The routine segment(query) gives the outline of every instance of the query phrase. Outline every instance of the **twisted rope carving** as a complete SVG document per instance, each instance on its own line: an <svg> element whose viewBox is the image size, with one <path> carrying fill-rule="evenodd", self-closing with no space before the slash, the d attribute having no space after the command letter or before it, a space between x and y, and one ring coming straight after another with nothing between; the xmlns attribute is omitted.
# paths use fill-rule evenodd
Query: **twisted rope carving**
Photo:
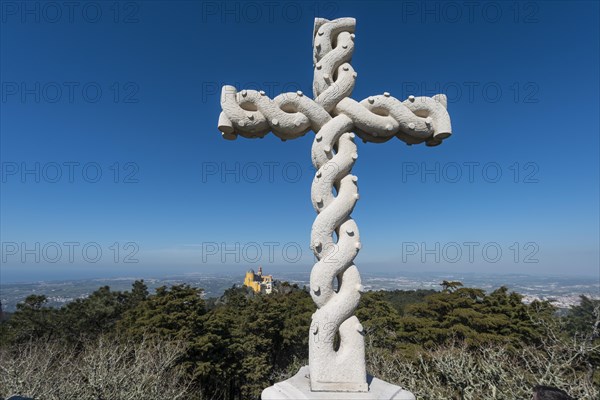
<svg viewBox="0 0 600 400"><path fill-rule="evenodd" d="M324 125L316 135L312 148L312 163L317 170L311 189L313 206L318 214L312 226L311 247L318 261L312 269L310 279L311 295L318 308L312 318L311 331L312 336L309 340L309 362L312 390L334 390L343 382L347 391L367 391L363 328L354 314L360 300L361 280L358 270L353 261L360 248L358 227L350 215L358 199L357 177L350 173L358 155L352 131L354 124L352 118L342 112L337 115ZM321 19L316 19L313 46L313 59L315 63L313 89L316 103L332 114L337 105L352 93L357 75L350 64L354 48L354 18L343 18L331 22ZM339 331L340 345L336 352L334 346L335 336ZM334 231L338 237L336 243L333 237ZM333 286L337 279L337 291Z"/></svg>
<svg viewBox="0 0 600 400"><path fill-rule="evenodd" d="M218 127L225 139L233 140L239 135L248 138L263 138L269 131L283 140L300 137L310 130L316 133L312 148L312 162L317 171L311 187L312 204L318 214L312 226L311 247L318 261L312 269L310 279L311 295L318 308L313 315L309 344L309 358L311 389L315 391L367 391L363 328L354 313L358 305L362 288L359 272L353 261L361 247L358 227L350 215L358 199L357 177L350 173L358 155L354 140L357 135L365 142L382 143L395 136L410 145L424 142L429 146L435 146L451 135L451 126L444 94L431 97L412 97L402 102L387 93L369 97L359 102L350 98L357 76L350 63L353 54L355 19L343 18L332 21L316 18L313 35L313 51L314 73L313 88L314 100L309 99L301 92L282 94L271 100L263 91L245 90L238 92L234 86L223 86L221 98L222 108ZM335 335L339 333L339 349L334 348Z"/></svg>

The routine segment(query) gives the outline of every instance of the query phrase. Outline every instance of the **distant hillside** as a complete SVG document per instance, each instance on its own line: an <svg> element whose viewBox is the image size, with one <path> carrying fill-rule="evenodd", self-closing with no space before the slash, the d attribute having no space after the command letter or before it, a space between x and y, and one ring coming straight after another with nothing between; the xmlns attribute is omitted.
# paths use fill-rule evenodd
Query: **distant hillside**
<svg viewBox="0 0 600 400"><path fill-rule="evenodd" d="M600 298L600 284L597 279L570 277L539 277L523 275L455 274L404 272L405 273L362 273L362 280L366 290L406 290L441 290L440 283L444 280L458 280L468 286L481 288L489 293L502 285L524 295L523 301L530 303L536 300L548 300L560 308L569 308L579 303L580 294L593 298ZM18 302L23 301L29 294L44 294L47 298L47 304L55 307L59 307L77 299L85 298L100 286L109 286L115 290L127 290L136 278L126 278L73 280L25 283L0 284L0 299L5 311L14 311ZM166 285L188 284L194 287L201 287L206 298L222 296L226 290L234 285L243 283L244 275L216 274L200 274L144 279L150 290ZM288 272L274 274L274 279L294 283L300 287L309 286L308 272L300 273Z"/></svg>

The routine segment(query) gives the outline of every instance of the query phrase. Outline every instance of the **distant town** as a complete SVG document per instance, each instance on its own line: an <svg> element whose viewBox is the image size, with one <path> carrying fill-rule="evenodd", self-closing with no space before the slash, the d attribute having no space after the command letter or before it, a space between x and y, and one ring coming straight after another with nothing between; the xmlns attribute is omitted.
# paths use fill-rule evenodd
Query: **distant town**
<svg viewBox="0 0 600 400"><path fill-rule="evenodd" d="M42 281L26 283L10 283L0 285L0 300L4 311L13 312L17 304L31 294L42 294L48 297L48 305L58 307L79 298L84 298L101 286L109 285L113 290L129 290L133 281L143 279L151 291L160 286L168 286L185 283L203 288L205 298L219 297L228 289L234 286L251 288L256 293L271 293L278 283L286 281L301 287L309 287L309 272L279 272L275 274L265 274L262 267L256 266L256 272L250 267L245 274L232 274L196 273L174 276L152 277L130 277L51 281ZM481 288L489 292L501 286L507 286L509 290L518 292L524 296L523 301L528 304L534 300L547 300L559 308L569 308L579 303L581 294L594 299L600 299L600 282L596 279L581 277L548 277L520 275L458 274L419 272L403 272L401 273L362 273L362 279L365 290L392 290L441 289L440 283L445 280L461 281L465 286Z"/></svg>

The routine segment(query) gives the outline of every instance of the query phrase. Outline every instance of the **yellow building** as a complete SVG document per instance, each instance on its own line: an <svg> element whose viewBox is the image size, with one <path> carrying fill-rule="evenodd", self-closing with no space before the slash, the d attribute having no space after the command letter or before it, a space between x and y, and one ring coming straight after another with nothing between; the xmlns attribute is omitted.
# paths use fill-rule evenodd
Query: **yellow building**
<svg viewBox="0 0 600 400"><path fill-rule="evenodd" d="M269 295L272 291L273 278L272 275L263 275L262 271L262 267L259 267L257 274L251 269L246 273L244 281L244 285L253 289L255 293L263 292Z"/></svg>

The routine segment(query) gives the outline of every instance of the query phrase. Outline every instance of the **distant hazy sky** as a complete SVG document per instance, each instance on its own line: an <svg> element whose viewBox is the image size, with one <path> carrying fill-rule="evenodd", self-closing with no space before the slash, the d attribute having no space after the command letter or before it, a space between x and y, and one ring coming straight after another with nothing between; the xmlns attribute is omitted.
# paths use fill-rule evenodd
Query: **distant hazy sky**
<svg viewBox="0 0 600 400"><path fill-rule="evenodd" d="M359 77L352 97L358 100L387 91L397 98L447 93L454 134L440 147L408 146L395 139L383 144L359 144L359 158L355 167L361 196L353 215L359 225L363 247L355 263L365 271L436 270L588 275L599 277L599 7L597 2L323 2L206 2L178 1L106 2L1 2L1 139L2 183L1 203L2 281L190 271L236 271L261 264L267 269L307 269L313 262L307 243L315 214L310 203L310 150L313 133L285 144L271 134L263 140L223 141L217 128L221 85L265 90L271 98L283 91L312 93L312 32L314 15L331 18L350 16L357 18L355 50L352 63Z"/></svg>

